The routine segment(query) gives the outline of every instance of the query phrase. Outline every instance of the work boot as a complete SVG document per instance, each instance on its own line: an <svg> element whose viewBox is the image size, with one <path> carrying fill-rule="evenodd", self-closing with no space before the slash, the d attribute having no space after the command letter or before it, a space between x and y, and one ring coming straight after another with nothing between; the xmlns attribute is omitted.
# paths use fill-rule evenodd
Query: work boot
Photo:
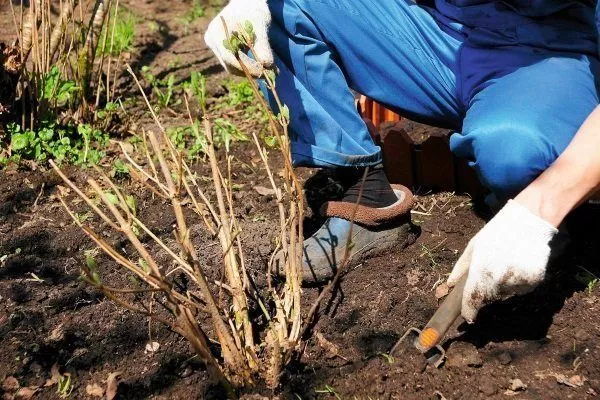
<svg viewBox="0 0 600 400"><path fill-rule="evenodd" d="M410 211L414 200L411 192L406 188L400 185L392 185L390 190L395 200L383 207L373 207L373 202L366 206L362 200L359 204L345 200L354 198L346 197L340 201L334 201L326 202L321 208L321 215L328 217L324 224L310 237L304 240L302 255L302 280L306 283L322 283L330 280L344 263L347 250L347 264L353 264L382 253L392 248L403 248L414 241L416 234L410 221ZM283 252L279 252L275 258L274 271L280 276L285 275Z"/></svg>

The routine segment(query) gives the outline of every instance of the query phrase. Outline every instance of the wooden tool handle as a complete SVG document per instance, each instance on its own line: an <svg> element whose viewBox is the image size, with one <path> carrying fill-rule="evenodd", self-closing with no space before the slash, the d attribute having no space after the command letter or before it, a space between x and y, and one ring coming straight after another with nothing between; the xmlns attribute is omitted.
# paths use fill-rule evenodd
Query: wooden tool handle
<svg viewBox="0 0 600 400"><path fill-rule="evenodd" d="M415 346L422 352L426 352L438 344L443 338L450 327L456 319L460 316L464 289L468 274L466 272L457 283L427 324L415 342Z"/></svg>

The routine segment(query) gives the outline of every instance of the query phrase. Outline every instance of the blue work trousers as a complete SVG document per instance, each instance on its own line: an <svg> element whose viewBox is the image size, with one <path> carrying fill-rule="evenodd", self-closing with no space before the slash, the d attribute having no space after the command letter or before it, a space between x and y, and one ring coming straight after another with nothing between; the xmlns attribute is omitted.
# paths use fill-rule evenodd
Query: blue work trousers
<svg viewBox="0 0 600 400"><path fill-rule="evenodd" d="M597 83L599 64L598 57L572 48L555 50L544 47L544 37L536 38L537 45L522 44L518 36L497 43L476 41L470 29L445 17L436 10L418 5L408 0L269 0L273 21L269 33L278 69L277 90L282 100L291 110L291 139L294 164L298 166L325 167L376 165L381 162L381 150L373 142L364 123L356 110L353 90L362 93L411 119L454 129L450 142L451 150L458 156L467 159L476 170L482 182L501 200L515 195L552 164L569 143L579 127L599 102ZM527 35L535 34L535 29L527 29Z"/></svg>

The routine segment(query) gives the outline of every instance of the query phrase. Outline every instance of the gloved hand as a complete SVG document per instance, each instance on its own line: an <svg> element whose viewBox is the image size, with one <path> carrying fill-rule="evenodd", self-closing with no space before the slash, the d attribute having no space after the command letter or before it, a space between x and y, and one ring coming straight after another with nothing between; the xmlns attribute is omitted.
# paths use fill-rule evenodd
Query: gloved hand
<svg viewBox="0 0 600 400"><path fill-rule="evenodd" d="M449 287L453 287L464 274L468 273L462 300L462 315L469 324L474 321L480 308L487 303L532 291L544 278L550 253L549 243L556 233L557 229L515 201L510 200L488 224L473 237L462 255L457 262L448 280Z"/></svg>
<svg viewBox="0 0 600 400"><path fill-rule="evenodd" d="M240 52L240 58L253 77L259 77L264 69L270 67L273 63L273 53L268 40L268 28L271 21L271 17L266 0L231 0L227 6L211 21L205 34L205 42L215 54L219 61L229 73L242 74L242 69L234 54L224 46L227 36L223 24L222 17L230 34L235 31L241 31L247 20L253 25L255 37L254 48L256 61Z"/></svg>

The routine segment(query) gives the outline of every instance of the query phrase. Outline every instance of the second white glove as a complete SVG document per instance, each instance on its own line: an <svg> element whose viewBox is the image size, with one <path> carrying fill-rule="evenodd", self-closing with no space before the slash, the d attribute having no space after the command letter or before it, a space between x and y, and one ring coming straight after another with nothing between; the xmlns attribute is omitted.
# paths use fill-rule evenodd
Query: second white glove
<svg viewBox="0 0 600 400"><path fill-rule="evenodd" d="M250 22L253 26L255 37L254 48L255 52L254 56L256 60L252 59L245 54L240 54L240 58L253 77L259 77L265 69L273 65L273 53L269 43L268 34L268 29L271 21L271 17L266 0L231 0L227 6L213 19L209 25L204 37L206 43L226 70L231 73L242 74L242 69L234 54L224 44L227 38L223 23L224 21L230 34L235 31L241 31L246 22Z"/></svg>
<svg viewBox="0 0 600 400"><path fill-rule="evenodd" d="M462 300L462 315L470 324L474 321L480 308L488 303L531 291L544 279L547 265L551 250L549 244L557 232L556 228L515 201L510 200L488 224L473 237L462 255L457 262L448 280L448 285L453 287L464 274L468 273Z"/></svg>

